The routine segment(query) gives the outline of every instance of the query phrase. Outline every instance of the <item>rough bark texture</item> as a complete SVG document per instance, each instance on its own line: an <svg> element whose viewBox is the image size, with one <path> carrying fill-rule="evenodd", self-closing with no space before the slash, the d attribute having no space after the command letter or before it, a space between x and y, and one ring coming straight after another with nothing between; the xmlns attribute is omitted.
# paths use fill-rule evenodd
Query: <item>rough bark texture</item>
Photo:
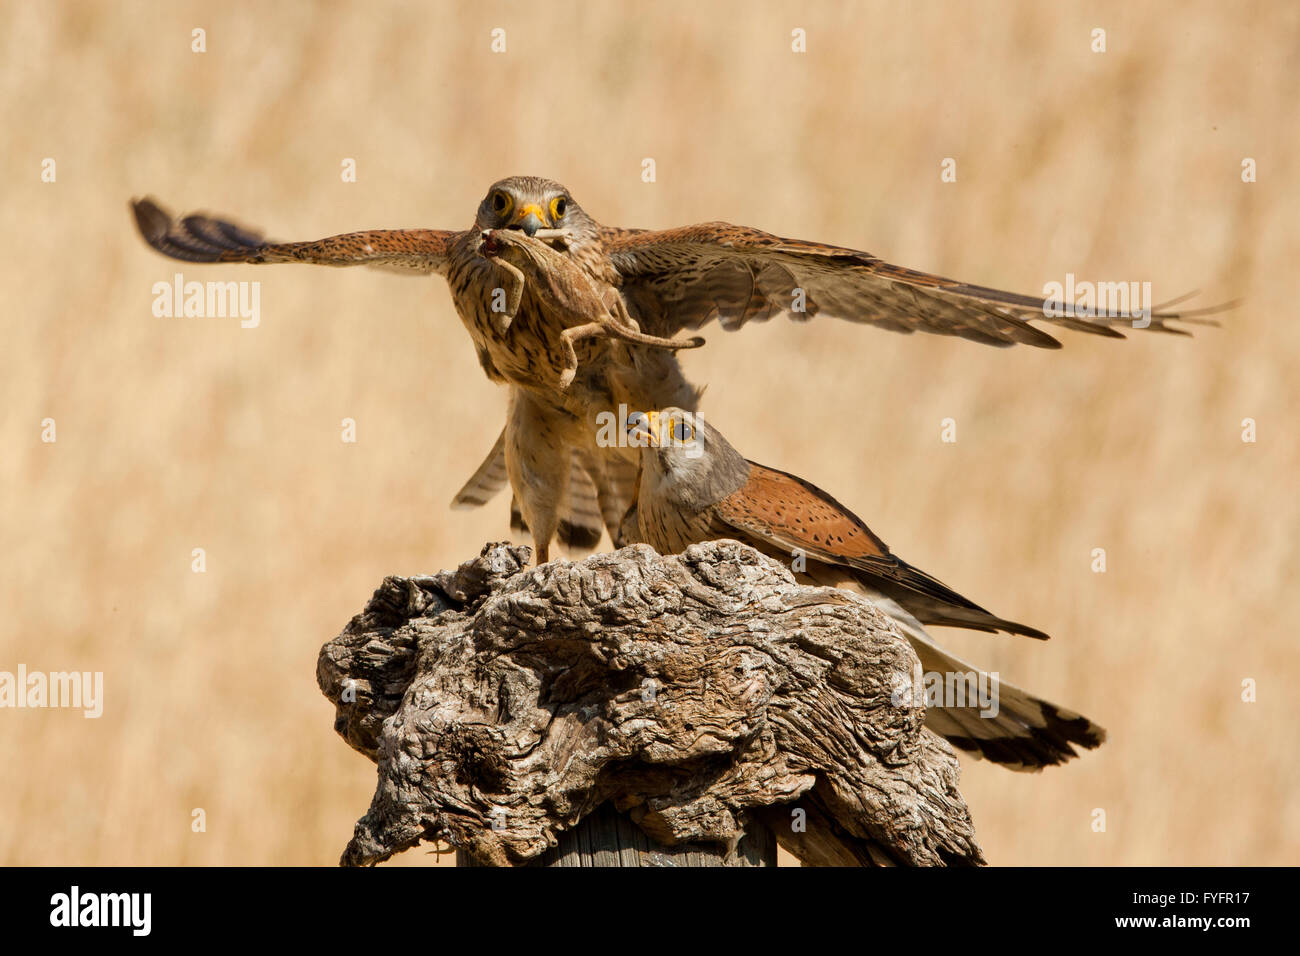
<svg viewBox="0 0 1300 956"><path fill-rule="evenodd" d="M680 556L661 556L644 545L528 569L528 548L492 544L457 570L426 577L385 579L364 610L320 653L318 685L337 708L335 727L349 744L379 764L378 790L342 856L343 865L375 864L426 839L443 839L488 865L517 865L536 860L587 815L608 802L662 847L707 843L732 848L755 820L769 827L782 845L808 864L982 864L969 813L957 789L958 762L947 743L923 727L923 708L894 702L895 688L908 686L914 655L907 642L872 604L846 591L797 585L787 569L738 542L725 541L693 546Z"/></svg>
<svg viewBox="0 0 1300 956"><path fill-rule="evenodd" d="M665 846L656 842L634 824L628 816L615 810L613 804L606 803L586 815L573 829L556 831L556 845L522 865L534 867L654 867L760 867L777 865L777 845L770 828L756 822L748 826L733 852L725 845L710 843L681 843ZM483 867L493 865L482 862L463 849L455 854L458 867Z"/></svg>

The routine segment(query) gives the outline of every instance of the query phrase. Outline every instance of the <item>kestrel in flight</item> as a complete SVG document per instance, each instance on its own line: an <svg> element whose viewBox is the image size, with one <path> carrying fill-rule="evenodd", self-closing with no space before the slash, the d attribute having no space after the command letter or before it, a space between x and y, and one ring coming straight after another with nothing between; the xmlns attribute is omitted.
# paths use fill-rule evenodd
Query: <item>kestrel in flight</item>
<svg viewBox="0 0 1300 956"><path fill-rule="evenodd" d="M531 529L539 561L546 561L553 536L574 547L594 548L604 527L618 544L617 530L635 495L636 460L627 449L596 442L599 413L628 408L697 407L700 393L684 377L673 350L696 344L676 337L715 320L727 331L779 315L802 321L820 313L899 332L931 332L1002 347L1021 344L1058 349L1059 341L1029 323L1036 320L1118 339L1125 317L1083 316L1074 306L967 284L886 263L862 251L778 237L758 230L717 222L657 231L605 227L594 221L559 182L518 175L492 185L466 231L412 229L360 231L308 242L271 242L240 226L202 214L175 219L150 198L132 202L136 222L147 243L169 257L192 262L253 263L299 262L335 266L368 265L412 273L444 275L487 377L511 387L507 424L487 458L454 499L455 507L482 506L509 481L515 497L511 523ZM546 281L561 265L560 285L583 290L573 301L588 312L574 312L555 300L555 282ZM1203 321L1194 313L1151 312L1148 329L1185 334L1167 324L1170 320ZM548 245L555 255L511 244L502 234L513 231Z"/></svg>
<svg viewBox="0 0 1300 956"><path fill-rule="evenodd" d="M693 543L734 538L790 566L802 583L847 588L865 596L893 619L912 645L925 672L946 676L976 673L979 669L946 653L927 632L924 625L943 625L1047 639L1042 631L995 616L932 577L897 558L860 518L819 488L795 476L746 460L702 417L679 408L628 416L629 442L640 450L642 464L636 504L625 518L625 533L665 554L679 553ZM1072 745L1094 748L1104 741L1105 731L1087 718L1043 700L990 675L982 675L998 701L997 714L986 716L981 703L967 700L964 706L928 706L926 724L958 747L1015 770L1037 770L1078 756Z"/></svg>

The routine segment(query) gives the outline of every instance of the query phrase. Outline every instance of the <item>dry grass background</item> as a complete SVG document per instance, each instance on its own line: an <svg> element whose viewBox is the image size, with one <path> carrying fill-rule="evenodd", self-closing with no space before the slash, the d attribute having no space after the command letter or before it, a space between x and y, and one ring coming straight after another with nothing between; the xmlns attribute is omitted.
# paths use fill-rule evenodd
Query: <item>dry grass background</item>
<svg viewBox="0 0 1300 956"><path fill-rule="evenodd" d="M1186 339L1137 333L1120 343L1064 332L1064 351L996 350L938 337L906 337L829 321L720 332L686 363L710 388L705 412L750 457L802 473L857 509L900 554L995 610L1052 632L1052 643L952 634L956 649L1107 726L1111 741L1068 767L1026 776L967 761L962 783L989 859L1000 864L1298 863L1297 740L1297 409L1300 333L1295 304L1300 8L1288 3L750 3L663 2L632 11L609 4L35 4L0 5L5 227L0 272L6 303L0 474L0 669L104 670L106 713L97 722L68 711L0 711L0 862L15 864L332 864L372 793L374 768L336 738L313 676L316 655L386 575L450 567L506 533L504 499L482 513L451 513L445 505L496 435L505 395L482 377L443 283L358 270L182 268L188 279L260 279L263 323L152 317L152 284L176 271L135 236L126 199L151 192L176 208L221 211L287 239L382 226L465 227L489 182L517 171L557 177L603 222L658 227L719 218L872 251L910 266L1029 293L1064 277L1154 281L1157 299L1200 287L1203 302L1247 296L1223 327ZM509 53L489 52L489 29L506 27ZM944 156L958 158L958 183L938 182ZM1089 31L1106 28L1110 52L1090 53ZM1091 548L1107 548L1109 572L1090 573ZM359 183L340 182L341 158L357 158ZM358 420L359 443L340 442L341 418ZM808 53L790 53L792 27L808 30ZM44 156L57 158L57 184L38 181ZM639 181L643 156L658 160L658 183ZM1259 183L1239 181L1244 156L1258 160ZM1240 702L1242 679L1258 680L1259 703ZM207 54L189 52L194 26L207 29ZM958 443L939 443L944 417L958 421ZM190 573L193 547L207 549L207 574ZM44 417L57 419L58 443L39 441ZM190 833L193 807L208 811L207 833ZM1240 441L1242 418L1258 421L1258 443ZM1091 831L1093 808L1107 810L1107 832Z"/></svg>

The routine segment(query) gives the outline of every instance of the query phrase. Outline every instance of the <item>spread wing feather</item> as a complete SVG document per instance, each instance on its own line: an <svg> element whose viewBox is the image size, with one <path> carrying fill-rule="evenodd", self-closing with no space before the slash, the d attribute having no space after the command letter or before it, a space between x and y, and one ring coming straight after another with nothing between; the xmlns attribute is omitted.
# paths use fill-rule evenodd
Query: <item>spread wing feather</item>
<svg viewBox="0 0 1300 956"><path fill-rule="evenodd" d="M999 347L1022 344L1059 349L1058 340L1028 322L1044 321L1075 330L1115 338L1125 337L1114 326L1133 323L1127 316L1089 316L1076 306L965 283L887 263L867 253L835 246L782 238L754 229L716 222L659 231L604 228L601 233L606 250L621 276L623 295L644 330L665 337L686 329L696 329L715 319L728 330L781 314L800 322L822 313L903 333L922 332L956 336ZM1228 305L1182 313L1152 311L1149 329L1187 335L1166 323L1171 320L1216 324L1202 317ZM1049 303L1057 315L1046 314Z"/></svg>
<svg viewBox="0 0 1300 956"><path fill-rule="evenodd" d="M309 242L270 243L253 230L204 214L194 214L176 218L151 198L132 201L131 207L141 236L157 251L171 258L194 262L259 263L300 262L333 266L367 265L410 274L445 273L449 247L459 233L427 229L373 230L339 235Z"/></svg>

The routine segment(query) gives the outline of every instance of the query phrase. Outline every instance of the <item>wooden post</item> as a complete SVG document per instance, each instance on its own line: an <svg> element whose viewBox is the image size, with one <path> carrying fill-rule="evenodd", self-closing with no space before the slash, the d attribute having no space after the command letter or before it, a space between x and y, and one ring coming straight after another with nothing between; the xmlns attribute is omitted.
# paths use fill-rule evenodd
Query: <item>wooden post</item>
<svg viewBox="0 0 1300 956"><path fill-rule="evenodd" d="M623 814L619 814L610 804L604 804L575 827L559 836L557 845L526 865L545 867L667 867L776 866L777 845L770 830L758 823L751 824L729 860L724 847L714 844L684 844L673 847L663 847L653 842ZM458 851L455 858L457 867L483 867L466 851Z"/></svg>
<svg viewBox="0 0 1300 956"><path fill-rule="evenodd" d="M924 727L924 705L900 694L917 662L909 643L873 604L844 590L799 586L787 568L735 540L691 546L680 556L660 556L645 545L532 567L528 549L494 544L455 571L413 578L387 577L365 608L320 652L317 683L336 709L335 728L348 743L378 765L378 788L340 860L346 866L372 865L425 841L446 841L458 848L460 866L774 866L776 841L804 863L826 865L966 865L984 862L957 785L959 765L948 743Z"/></svg>

